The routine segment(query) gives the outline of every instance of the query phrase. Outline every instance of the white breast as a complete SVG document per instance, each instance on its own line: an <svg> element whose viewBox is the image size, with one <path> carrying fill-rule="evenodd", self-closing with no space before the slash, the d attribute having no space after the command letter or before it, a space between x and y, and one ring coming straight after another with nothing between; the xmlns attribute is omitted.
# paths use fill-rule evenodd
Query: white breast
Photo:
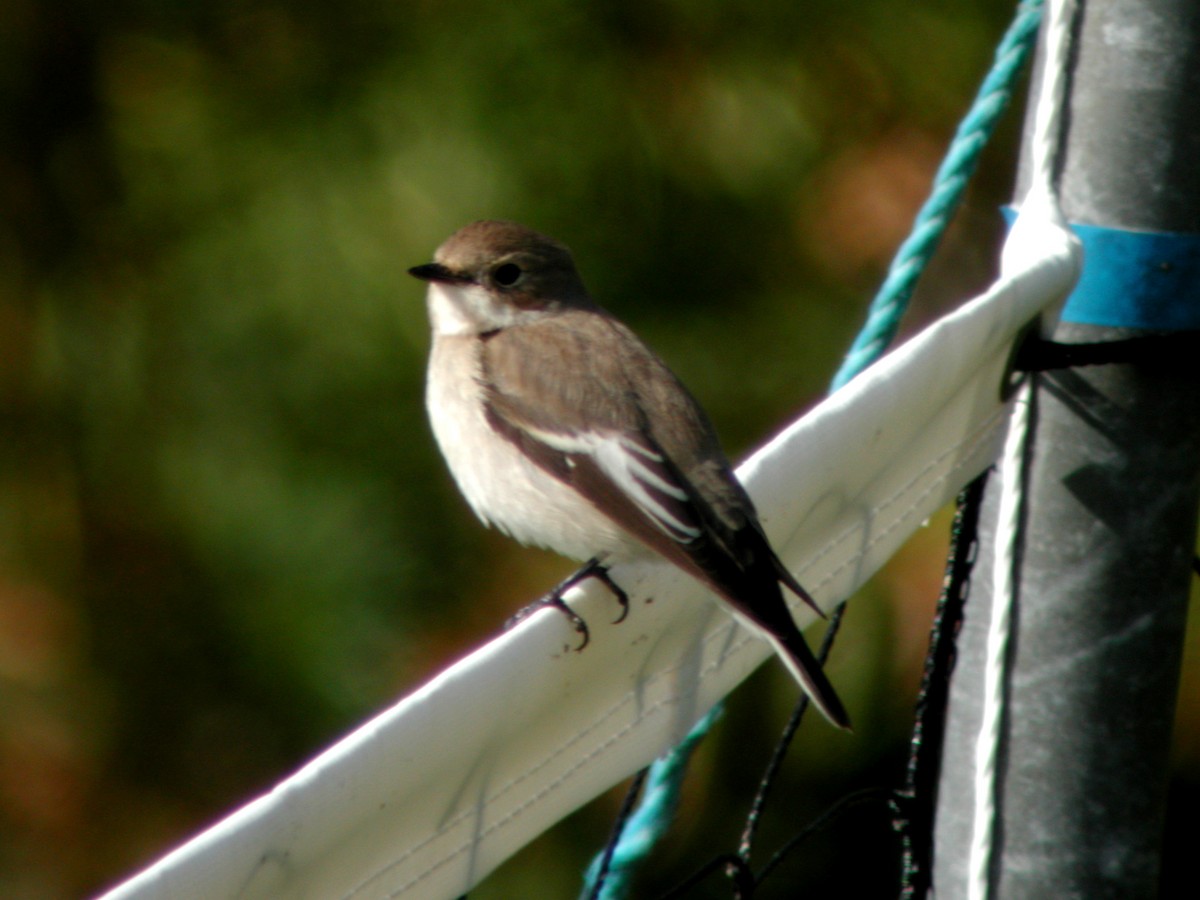
<svg viewBox="0 0 1200 900"><path fill-rule="evenodd" d="M515 445L495 433L485 419L480 374L480 339L472 335L435 334L428 375L426 398L434 434L457 484L479 518L523 543L545 547L574 559L585 560L594 556L623 557L641 554L642 548L578 493L531 462Z"/></svg>

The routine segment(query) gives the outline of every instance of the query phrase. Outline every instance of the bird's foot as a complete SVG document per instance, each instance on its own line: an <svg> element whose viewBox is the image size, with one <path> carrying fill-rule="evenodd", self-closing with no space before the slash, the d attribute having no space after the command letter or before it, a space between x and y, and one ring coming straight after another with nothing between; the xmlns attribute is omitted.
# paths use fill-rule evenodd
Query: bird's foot
<svg viewBox="0 0 1200 900"><path fill-rule="evenodd" d="M545 608L557 609L567 617L575 631L581 635L581 640L576 650L582 650L588 643L590 639L589 629L584 619L570 608L556 590L522 608L505 622L505 630L509 630L533 613Z"/></svg>
<svg viewBox="0 0 1200 900"><path fill-rule="evenodd" d="M559 610L567 617L573 627L582 637L581 641L575 649L580 652L588 643L590 639L589 629L584 619L570 608L563 598L565 591L589 578L595 578L605 584L613 594L622 608L621 614L612 624L618 624L628 616L629 602L628 594L615 583L609 575L607 567L595 558L556 586L543 597L521 609L505 623L505 630L509 629L538 610L549 607Z"/></svg>

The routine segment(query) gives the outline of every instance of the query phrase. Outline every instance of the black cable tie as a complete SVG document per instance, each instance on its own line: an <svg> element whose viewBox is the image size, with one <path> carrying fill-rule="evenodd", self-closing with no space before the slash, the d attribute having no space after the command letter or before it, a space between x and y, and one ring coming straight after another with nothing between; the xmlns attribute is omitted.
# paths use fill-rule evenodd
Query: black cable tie
<svg viewBox="0 0 1200 900"><path fill-rule="evenodd" d="M1108 341L1076 343L1060 343L1031 335L1022 342L1015 355L1012 368L1019 371L1036 372L1083 366L1111 364L1133 364L1164 365L1193 364L1200 352L1200 331L1181 331L1169 333L1144 335Z"/></svg>

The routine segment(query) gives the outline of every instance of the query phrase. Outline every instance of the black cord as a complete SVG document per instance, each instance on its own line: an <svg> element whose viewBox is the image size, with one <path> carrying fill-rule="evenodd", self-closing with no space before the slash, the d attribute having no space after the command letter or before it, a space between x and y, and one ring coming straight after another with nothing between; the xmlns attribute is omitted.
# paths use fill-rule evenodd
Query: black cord
<svg viewBox="0 0 1200 900"><path fill-rule="evenodd" d="M588 896L590 900L598 900L608 876L613 856L646 778L649 768L643 768L633 778L626 792L607 841L597 875Z"/></svg>
<svg viewBox="0 0 1200 900"><path fill-rule="evenodd" d="M904 787L894 793L890 803L893 814L893 827L900 834L902 852L900 897L904 900L918 900L927 894L932 884L933 833L938 781L941 764L951 674L955 663L957 636L962 623L970 576L977 553L978 524L987 472L973 480L960 494L951 531L951 547L933 625L918 699Z"/></svg>
<svg viewBox="0 0 1200 900"><path fill-rule="evenodd" d="M749 865L754 840L768 796L797 731L810 704L808 695L801 694L778 741L762 777L756 794L749 811L739 844L737 855L744 862ZM836 608L830 617L829 624L817 654L818 661L824 666L843 620L846 607L844 603Z"/></svg>
<svg viewBox="0 0 1200 900"><path fill-rule="evenodd" d="M859 790L846 795L823 813L780 848L756 876L756 884L760 883L803 842L830 824L838 817L854 808L872 802L888 801L894 792L890 788L874 787Z"/></svg>
<svg viewBox="0 0 1200 900"><path fill-rule="evenodd" d="M747 861L737 854L729 853L720 855L711 859L669 891L659 896L658 900L672 900L686 896L689 890L716 873L722 872L733 881L733 895L736 900L750 900L759 886L786 858L805 841L829 825L841 815L859 806L872 802L885 802L893 792L886 788L875 787L860 790L844 796L794 836L774 854L760 872L754 873Z"/></svg>

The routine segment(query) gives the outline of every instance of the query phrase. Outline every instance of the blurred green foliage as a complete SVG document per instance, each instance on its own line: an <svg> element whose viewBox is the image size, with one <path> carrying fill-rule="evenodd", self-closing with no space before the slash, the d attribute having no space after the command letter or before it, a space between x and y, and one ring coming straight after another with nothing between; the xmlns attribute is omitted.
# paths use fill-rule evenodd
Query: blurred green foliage
<svg viewBox="0 0 1200 900"><path fill-rule="evenodd" d="M738 454L823 392L873 287L923 195L944 141L968 103L1012 8L1007 0L720 2L706 0L346 3L7 0L0 8L0 850L0 896L57 900L106 886L293 770L302 760L488 636L569 565L484 533L455 493L424 423L421 380L427 341L421 287L403 274L457 227L477 217L516 218L570 242L593 292L658 347L711 410L730 450ZM789 764L769 841L851 787L896 778L945 539L940 527L923 534L856 604L833 667L860 725L850 752L815 726ZM700 755L679 825L646 887L664 889L732 840L738 826L722 812L743 807L794 692L769 666L734 697L726 724ZM914 323L987 280L1020 121L1012 117L922 294ZM498 873L477 896L568 896L607 829L608 801L577 814ZM891 866L846 868L845 860L892 853L885 814L880 811L829 835L778 879L777 891L891 891ZM1180 763L1200 757L1193 724Z"/></svg>

